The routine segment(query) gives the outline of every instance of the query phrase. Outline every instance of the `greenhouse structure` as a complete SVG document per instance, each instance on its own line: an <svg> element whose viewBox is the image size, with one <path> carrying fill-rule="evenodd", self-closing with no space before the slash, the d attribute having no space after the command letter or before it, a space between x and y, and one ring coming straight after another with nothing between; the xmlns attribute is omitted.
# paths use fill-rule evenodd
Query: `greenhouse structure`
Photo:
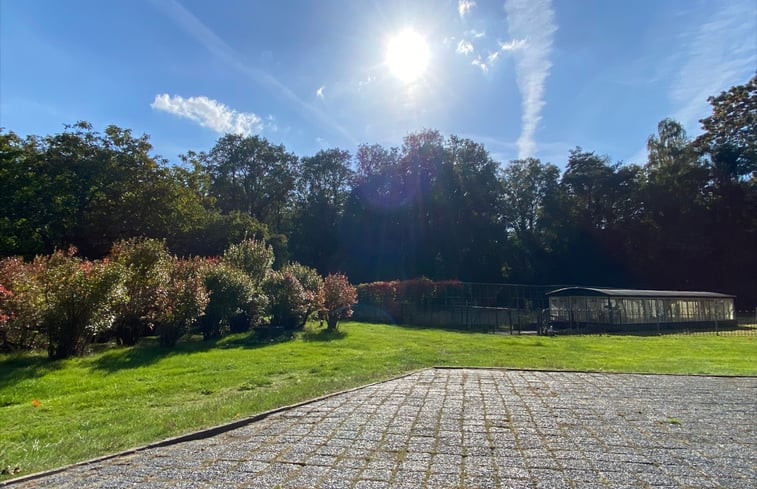
<svg viewBox="0 0 757 489"><path fill-rule="evenodd" d="M608 327L615 329L654 327L672 327L677 325L706 326L712 325L716 327L734 325L734 296L710 292L672 291L576 287L575 287L568 287L548 292L550 324L555 328Z"/></svg>

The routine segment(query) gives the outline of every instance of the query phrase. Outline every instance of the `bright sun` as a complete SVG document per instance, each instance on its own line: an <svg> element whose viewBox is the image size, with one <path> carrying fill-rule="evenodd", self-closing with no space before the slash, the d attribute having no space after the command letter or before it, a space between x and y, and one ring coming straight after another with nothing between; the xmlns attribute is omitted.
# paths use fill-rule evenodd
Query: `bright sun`
<svg viewBox="0 0 757 489"><path fill-rule="evenodd" d="M407 29L390 38L386 50L386 63L392 73L403 82L408 84L417 80L425 71L429 62L429 48L425 39L415 31Z"/></svg>

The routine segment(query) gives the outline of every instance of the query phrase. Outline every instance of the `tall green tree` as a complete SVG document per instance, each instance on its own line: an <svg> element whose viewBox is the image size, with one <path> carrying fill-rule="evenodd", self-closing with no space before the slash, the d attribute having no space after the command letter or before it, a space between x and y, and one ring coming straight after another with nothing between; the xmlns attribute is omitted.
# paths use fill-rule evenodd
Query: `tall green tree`
<svg viewBox="0 0 757 489"><path fill-rule="evenodd" d="M738 181L748 177L757 178L757 74L745 84L735 86L717 96L709 97L708 100L712 107L712 114L700 121L704 131L694 142L694 146L702 153L708 156L713 172L713 178L717 181Z"/></svg>
<svg viewBox="0 0 757 489"><path fill-rule="evenodd" d="M435 278L458 278L464 280L497 281L502 279L501 264L508 237L506 232L502 204L502 183L498 176L499 167L482 144L452 135L444 142L444 157L432 195L434 213L430 227L436 248L433 268L442 267L436 274L426 274Z"/></svg>
<svg viewBox="0 0 757 489"><path fill-rule="evenodd" d="M753 278L757 273L757 257L753 251L757 246L757 75L743 85L739 85L708 99L712 107L712 114L701 120L703 132L692 144L702 157L710 175L708 190L708 235L711 241L711 252L707 258L710 268L706 281L719 290L729 290L741 297L750 297L757 303L757 283Z"/></svg>
<svg viewBox="0 0 757 489"><path fill-rule="evenodd" d="M639 242L639 258L649 257L648 261L642 262L639 266L646 280L662 288L694 288L696 284L698 271L692 268L691 263L703 263L711 248L711 237L706 227L708 173L681 124L671 119L665 119L658 124L658 133L649 137L647 145L649 150L648 161L644 168L645 182L641 189L641 218L644 224L642 232L644 239Z"/></svg>
<svg viewBox="0 0 757 489"><path fill-rule="evenodd" d="M500 278L499 263L502 257L502 244L506 239L506 232L501 223L500 200L500 183L497 177L497 166L481 144L453 136L445 140L437 131L423 131L407 135L401 149L386 149L376 145L360 147L357 154L357 177L345 210L344 233L347 237L346 252L351 276L363 281L380 279L407 278L425 275L434 278L450 278L496 280Z"/></svg>
<svg viewBox="0 0 757 489"><path fill-rule="evenodd" d="M291 198L295 185L295 174L297 170L298 159L294 154L287 152L283 145L274 145L259 136L245 136L237 134L227 134L219 139L210 151L199 155L204 169L211 177L210 192L220 209L226 213L234 211L243 212L266 224L275 232L280 232L287 213L291 211Z"/></svg>
<svg viewBox="0 0 757 489"><path fill-rule="evenodd" d="M554 221L550 221L549 209L555 207L550 205L558 198L558 189L559 169L553 165L534 158L521 160L512 160L503 170L501 176L502 181L504 218L508 230L512 235L508 248L508 253L502 268L504 279L520 282L531 282L537 280L544 275L545 269L551 265L550 255L554 250Z"/></svg>
<svg viewBox="0 0 757 489"><path fill-rule="evenodd" d="M546 200L553 196L557 189L559 176L559 170L554 164L543 164L540 160L533 158L528 158L524 160L513 160L504 168L502 176L503 184L503 195L505 202L507 224L521 237L536 233Z"/></svg>
<svg viewBox="0 0 757 489"><path fill-rule="evenodd" d="M316 268L324 273L338 269L340 246L340 228L345 205L354 179L354 174L351 168L351 156L349 152L335 148L320 151L313 156L301 158L300 173L297 179L294 217L290 230L290 247L293 258Z"/></svg>

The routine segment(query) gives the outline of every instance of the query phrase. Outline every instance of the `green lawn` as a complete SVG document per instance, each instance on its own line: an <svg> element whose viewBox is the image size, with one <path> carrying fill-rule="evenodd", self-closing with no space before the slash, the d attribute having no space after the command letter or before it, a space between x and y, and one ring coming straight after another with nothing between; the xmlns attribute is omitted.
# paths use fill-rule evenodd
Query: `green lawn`
<svg viewBox="0 0 757 489"><path fill-rule="evenodd" d="M341 334L331 335L319 330L302 332L292 341L261 343L244 334L230 336L212 344L190 339L171 349L161 349L153 339L145 339L137 347L110 349L82 358L51 362L41 355L0 356L0 468L20 466L20 475L102 455L258 413L265 410L434 365L593 370L597 371L757 375L757 337L677 336L629 336L517 337L345 322Z"/></svg>

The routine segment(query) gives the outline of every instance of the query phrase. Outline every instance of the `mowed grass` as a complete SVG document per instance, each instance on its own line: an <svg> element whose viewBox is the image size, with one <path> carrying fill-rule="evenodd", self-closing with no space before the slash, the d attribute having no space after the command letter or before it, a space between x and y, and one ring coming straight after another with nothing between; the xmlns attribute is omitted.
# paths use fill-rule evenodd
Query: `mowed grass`
<svg viewBox="0 0 757 489"><path fill-rule="evenodd" d="M248 334L234 335L212 343L188 339L172 349L162 349L150 337L132 348L114 348L85 357L50 363L44 355L0 356L0 468L19 466L20 475L91 458L206 427L221 424L274 408L430 366L476 366L629 372L757 375L757 338L704 336L582 336L564 337L506 336L371 324L345 323L338 334L330 334L313 326L286 342L261 342Z"/></svg>

